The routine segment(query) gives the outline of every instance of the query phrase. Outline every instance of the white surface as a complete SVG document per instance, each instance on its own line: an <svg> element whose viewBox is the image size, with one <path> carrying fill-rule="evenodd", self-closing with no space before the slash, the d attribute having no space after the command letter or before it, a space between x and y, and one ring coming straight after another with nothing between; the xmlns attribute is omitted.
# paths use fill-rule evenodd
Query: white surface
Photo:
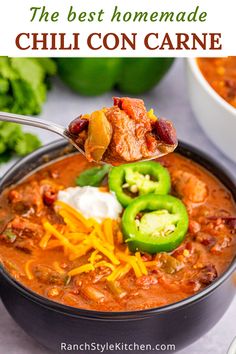
<svg viewBox="0 0 236 354"><path fill-rule="evenodd" d="M189 94L191 105L195 115L203 129L215 145L219 147L222 151L224 153L236 163L236 141L235 137L236 127L236 109L228 103L213 90L202 75L195 59L191 58L188 58L187 63L187 77Z"/></svg>
<svg viewBox="0 0 236 354"><path fill-rule="evenodd" d="M228 0L225 7L223 2L216 6L217 1L193 0L167 0L163 1L151 0L119 1L115 0L83 1L73 0L67 1L49 0L39 1L29 0L25 1L13 0L2 1L0 16L0 38L5 38L0 43L1 55L17 57L22 56L45 56L63 57L74 56L92 57L135 56L192 56L220 56L235 55L236 50L235 31L233 30L235 21L235 2ZM42 45L39 44L37 53L33 47L32 33L38 33L37 40L42 40L41 33L47 33L47 45L42 51ZM122 50L122 32L127 34L132 41L131 33L136 33L135 50L127 44ZM68 47L71 43L72 50L63 49L63 45L60 45L60 37L56 35L56 45L52 43L50 33L66 33L64 46ZM108 46L113 50L105 49L102 39L109 32L117 34L119 39L119 46L114 46L114 38L108 36ZM37 11L37 14L33 20L33 12L29 9L36 6L42 9L42 5L46 6L49 16L40 20L41 10ZM187 42L187 48L183 45L178 50L178 43L184 40L182 35L179 42L175 33L187 33L190 38ZM147 19L133 21L136 11L149 12ZM158 39L154 37L150 38L149 44L153 50L149 50L144 40L147 34L158 31ZM161 12L173 11L175 15L171 18L161 20ZM206 33L206 45L202 47L197 41L193 41L192 36L195 32L203 43ZM112 20L115 4L122 15L121 18ZM67 18L71 4L76 14L74 21L71 15L68 22ZM101 33L101 39L94 35L91 41L93 49L88 44L89 35L95 33ZM79 33L78 42L79 49L74 45L72 33ZM90 12L95 12L94 21L88 22ZM168 37L164 40L166 31L169 35L173 46L167 44ZM83 11L88 15L79 22L78 17ZM52 21L50 20L53 12L59 12L59 16ZM16 38L19 34L23 34L20 40L20 45L16 46ZM150 21L151 13L158 11L158 17L153 17ZM98 12L103 8L104 14L98 19ZM187 12L182 22L180 17L182 12ZM132 12L132 16L126 15L123 22L123 17L126 12ZM198 5L197 15L192 15ZM29 39L24 33L30 33ZM199 18L202 12L204 17ZM161 47L163 40L165 44ZM154 50L158 44L158 49Z"/></svg>
<svg viewBox="0 0 236 354"><path fill-rule="evenodd" d="M157 107L156 111L160 115L166 116L173 120L176 126L179 138L206 151L211 155L219 160L232 173L236 176L236 165L225 157L208 139L201 129L194 117L188 101L188 97L183 60L177 60L170 72L158 87L150 93L144 96L147 107ZM53 90L49 95L48 101L44 108L43 118L51 119L58 123L65 124L80 113L89 112L107 104L111 104L111 94L107 94L101 97L95 98L80 97L72 93L61 84L57 83ZM236 316L236 297L230 308L220 322L207 334L194 344L178 354L226 354L229 346L236 334L235 320ZM1 304L0 327L0 354L49 354L50 352L41 347L21 330L8 315ZM58 138L51 133L41 131L40 134L44 144ZM1 174L6 170L6 166L1 168Z"/></svg>

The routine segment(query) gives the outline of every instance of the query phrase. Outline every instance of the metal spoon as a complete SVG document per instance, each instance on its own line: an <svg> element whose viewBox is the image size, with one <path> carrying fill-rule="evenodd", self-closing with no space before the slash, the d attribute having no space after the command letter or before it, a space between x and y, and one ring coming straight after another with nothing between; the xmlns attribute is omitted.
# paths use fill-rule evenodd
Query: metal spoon
<svg viewBox="0 0 236 354"><path fill-rule="evenodd" d="M40 119L33 117L16 114L8 113L4 112L0 112L0 121L12 122L24 125L27 125L47 130L55 133L61 136L66 139L82 154L86 157L85 152L82 147L78 145L76 141L78 137L70 133L68 129L53 122ZM158 158L167 154L173 151L177 147L177 143L173 145L163 144L167 146L166 147L165 151L159 151L158 155L149 157L150 158L144 158L134 162L141 161L146 161ZM106 159L103 161L98 161L101 163L109 163L113 165L123 163L127 163L127 161L117 161L110 159Z"/></svg>
<svg viewBox="0 0 236 354"><path fill-rule="evenodd" d="M74 137L68 130L68 129L53 122L40 119L33 117L16 114L8 113L4 112L0 112L0 121L4 121L9 122L36 127L39 128L53 132L61 136L69 141L77 150L85 156L85 152L78 146L74 140L73 141Z"/></svg>

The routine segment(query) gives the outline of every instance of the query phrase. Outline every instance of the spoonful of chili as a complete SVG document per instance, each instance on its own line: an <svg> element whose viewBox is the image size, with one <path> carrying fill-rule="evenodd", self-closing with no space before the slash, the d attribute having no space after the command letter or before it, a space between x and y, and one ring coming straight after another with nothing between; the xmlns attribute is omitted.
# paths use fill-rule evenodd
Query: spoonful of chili
<svg viewBox="0 0 236 354"><path fill-rule="evenodd" d="M81 115L72 121L67 129L55 123L40 119L11 113L0 112L0 121L5 121L28 125L48 130L57 134L66 139L90 161L110 163L112 165L137 161L155 159L174 151L177 145L177 138L175 129L172 123L168 120L156 117L152 109L147 113L143 100L130 98L113 98L115 104L111 107L102 109L89 114Z"/></svg>

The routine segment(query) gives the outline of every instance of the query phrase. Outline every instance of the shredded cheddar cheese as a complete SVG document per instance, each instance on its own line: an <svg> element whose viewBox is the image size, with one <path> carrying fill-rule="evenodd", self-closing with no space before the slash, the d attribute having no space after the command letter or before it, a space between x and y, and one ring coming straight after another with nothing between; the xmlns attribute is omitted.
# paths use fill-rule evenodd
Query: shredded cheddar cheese
<svg viewBox="0 0 236 354"><path fill-rule="evenodd" d="M107 267L114 271L115 267L110 263L105 261L99 261L101 262L97 262L94 266L95 268L100 267Z"/></svg>
<svg viewBox="0 0 236 354"><path fill-rule="evenodd" d="M120 264L119 260L116 257L113 253L108 250L102 245L100 241L94 238L93 240L93 244L94 248L98 250L102 253L108 258L110 259L112 263L116 265Z"/></svg>
<svg viewBox="0 0 236 354"><path fill-rule="evenodd" d="M156 261L147 261L146 263L145 261L145 266L148 267L153 267L158 265L158 262Z"/></svg>
<svg viewBox="0 0 236 354"><path fill-rule="evenodd" d="M96 251L93 251L91 255L88 260L89 260L90 263L93 264L96 262L97 258L97 257L102 257L98 255L99 251L98 250L94 250ZM100 259L102 258L98 258Z"/></svg>
<svg viewBox="0 0 236 354"><path fill-rule="evenodd" d="M25 273L28 279L31 280L34 278L34 277L30 269L31 264L35 261L34 260L30 260L26 262L25 267Z"/></svg>
<svg viewBox="0 0 236 354"><path fill-rule="evenodd" d="M76 252L76 247L72 244L70 243L68 239L61 234L55 227L48 222L45 222L44 224L44 228L56 237L61 242L63 246L69 248L72 252Z"/></svg>
<svg viewBox="0 0 236 354"><path fill-rule="evenodd" d="M83 243L78 246L77 246L76 250L74 254L73 253L69 256L69 260L73 261L74 260L79 258L85 255L86 255L86 253L92 249L92 245L90 241L89 243L84 241Z"/></svg>
<svg viewBox="0 0 236 354"><path fill-rule="evenodd" d="M107 280L113 282L116 280L117 280L122 277L126 274L131 270L131 265L129 264L125 264L127 265L122 265L115 269L112 274L107 277Z"/></svg>
<svg viewBox="0 0 236 354"><path fill-rule="evenodd" d="M47 245L47 249L46 247L47 250L56 248L60 247L64 247L63 246L59 240L50 240Z"/></svg>
<svg viewBox="0 0 236 354"><path fill-rule="evenodd" d="M50 232L46 232L45 234L40 241L39 246L43 249L45 249L47 247L48 243L48 241L49 241L51 237L51 233Z"/></svg>
<svg viewBox="0 0 236 354"><path fill-rule="evenodd" d="M103 225L105 237L107 242L111 244L112 245L114 245L113 230L113 220L109 219L105 219Z"/></svg>
<svg viewBox="0 0 236 354"><path fill-rule="evenodd" d="M82 224L80 220L76 219L73 215L71 215L66 211L60 211L59 213L63 218L66 223L70 228L72 231L77 232L75 231L79 229L83 232L87 232L87 227Z"/></svg>
<svg viewBox="0 0 236 354"><path fill-rule="evenodd" d="M125 254L121 253L117 253L117 257L121 260L131 265L133 269L136 276L137 277L138 277L142 276L142 272L138 265L136 257L132 256L128 256Z"/></svg>
<svg viewBox="0 0 236 354"><path fill-rule="evenodd" d="M71 233L66 233L65 235L69 240L69 241L77 243L81 241L85 240L86 236L87 235L81 232L69 232Z"/></svg>
<svg viewBox="0 0 236 354"><path fill-rule="evenodd" d="M102 267L108 268L105 278L111 284L116 282L132 270L137 278L148 274L148 268L157 265L157 262L151 261L144 261L141 256L140 252L136 252L135 255L130 254L128 247L123 241L123 236L118 222L108 218L104 220L101 225L95 220L91 219L87 219L76 210L62 201L56 201L56 211L61 215L64 220L65 225L54 225L46 220L43 224L45 230L45 234L40 241L40 248L48 250L58 247L62 247L65 255L71 261L76 261L82 257L88 255L86 264L73 268L66 273L69 278L77 275L95 270ZM26 263L26 273L29 280L32 275L29 268L30 263ZM53 265L56 270L60 272L65 272L60 267L58 263L54 261Z"/></svg>
<svg viewBox="0 0 236 354"><path fill-rule="evenodd" d="M136 252L135 254L137 261L138 264L141 271L143 275L147 275L148 274L147 269L145 265L145 261L144 263L141 257L140 252Z"/></svg>
<svg viewBox="0 0 236 354"><path fill-rule="evenodd" d="M76 212L78 211L67 204L63 202L58 200L55 204L62 207L63 209L67 211L74 216L75 216L75 218L82 222L83 225L90 229L91 225L91 222L78 212Z"/></svg>
<svg viewBox="0 0 236 354"><path fill-rule="evenodd" d="M84 265L83 265L68 272L68 276L72 276L80 274L84 272L94 271L93 270L95 269L93 265L89 263Z"/></svg>
<svg viewBox="0 0 236 354"><path fill-rule="evenodd" d="M104 241L105 243L106 241L106 239L104 234L99 223L98 222L94 220L94 226L93 224L95 232L95 233L98 237L99 239Z"/></svg>

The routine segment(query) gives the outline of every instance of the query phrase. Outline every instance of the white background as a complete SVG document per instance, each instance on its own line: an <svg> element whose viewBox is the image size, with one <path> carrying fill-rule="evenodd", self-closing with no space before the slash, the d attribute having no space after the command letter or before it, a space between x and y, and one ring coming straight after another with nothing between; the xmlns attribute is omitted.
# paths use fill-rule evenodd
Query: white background
<svg viewBox="0 0 236 354"><path fill-rule="evenodd" d="M231 55L236 54L235 25L236 0L230 0L221 1L217 0L115 0L68 0L5 0L1 0L0 11L0 55L17 56L134 56L208 56ZM194 51L181 50L150 51L144 48L143 39L148 32L157 32L161 34L168 32L172 37L177 32L196 33L211 32L215 33L222 32L223 51L206 51L202 50ZM190 22L176 23L177 22L135 23L131 22L125 23L110 23L110 18L116 4L121 12L132 11L147 11L151 12L155 11L159 12L164 11L193 11L198 4L200 11L204 11L208 12L207 21L202 23L198 22L188 23ZM76 51L50 51L44 50L32 51L28 50L22 51L18 49L15 44L15 39L18 34L23 32L30 33L54 32L58 33L63 32L67 34L69 42L72 32L81 33L81 49ZM137 50L121 50L109 51L104 49L96 51L89 50L86 42L87 36L93 32L100 32L104 34L108 32L114 32L118 34L125 32L129 34L134 32L138 32ZM96 22L91 23L75 21L71 23L67 23L67 14L71 4L78 13L84 11L98 11L104 8L105 12L104 21L100 23ZM46 6L49 12L60 11L59 21L55 23L51 22L30 22L31 17L31 13L29 9L33 6L45 6Z"/></svg>

